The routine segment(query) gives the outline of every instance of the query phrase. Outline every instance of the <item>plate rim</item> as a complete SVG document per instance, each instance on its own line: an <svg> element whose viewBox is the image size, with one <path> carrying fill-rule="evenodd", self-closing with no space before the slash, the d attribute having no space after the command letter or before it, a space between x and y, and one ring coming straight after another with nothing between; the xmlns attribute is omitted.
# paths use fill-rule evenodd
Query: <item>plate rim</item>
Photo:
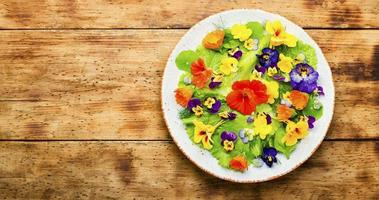
<svg viewBox="0 0 379 200"><path fill-rule="evenodd" d="M310 158L317 150L323 142L327 134L334 116L335 100L335 88L333 78L333 74L331 70L330 66L323 53L322 50L309 34L300 26L283 16L278 14L269 12L259 9L239 8L241 9L230 9L215 13L197 22L192 26L186 32L178 41L175 46L171 51L166 63L163 73L161 81L161 90L160 95L161 107L164 121L172 139L181 152L194 164L203 171L211 175L220 179L232 182L239 183L257 183L269 181L283 176L295 170L303 164L310 159ZM327 64L330 72L331 78L331 83L330 87L333 92L332 96L331 113L331 117L327 125L326 132L323 137L320 141L313 149L310 154L307 155L305 159L295 165L291 168L285 171L274 176L257 180L245 180L235 179L224 176L219 175L208 170L204 168L199 164L193 160L192 160L191 156L187 154L184 150L182 146L180 146L176 139L172 134L173 131L169 125L168 120L165 113L164 106L163 94L164 88L163 84L167 73L169 61L171 57L173 57L174 52L178 45L188 33L196 27L196 26L204 21L206 21L210 18L220 15L226 14L232 12L242 12L240 11L256 12L260 12L278 16L283 19L288 21L301 28L309 39L317 45L316 47L319 49ZM313 49L315 47L312 45Z"/></svg>

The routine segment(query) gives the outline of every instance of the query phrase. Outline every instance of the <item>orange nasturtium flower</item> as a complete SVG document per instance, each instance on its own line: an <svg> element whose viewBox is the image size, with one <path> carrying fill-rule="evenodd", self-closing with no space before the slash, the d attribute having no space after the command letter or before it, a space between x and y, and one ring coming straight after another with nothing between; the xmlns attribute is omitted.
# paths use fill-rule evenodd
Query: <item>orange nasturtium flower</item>
<svg viewBox="0 0 379 200"><path fill-rule="evenodd" d="M208 49L218 49L222 46L225 34L223 30L216 30L207 34L204 38L202 42L203 42L203 46Z"/></svg>
<svg viewBox="0 0 379 200"><path fill-rule="evenodd" d="M235 156L230 162L230 164L229 162L231 168L235 170L242 171L246 170L248 166L248 165L247 161L245 157L241 155L237 155L239 156Z"/></svg>
<svg viewBox="0 0 379 200"><path fill-rule="evenodd" d="M205 65L204 60L200 58L196 61L194 61L191 65L192 80L192 84L199 88L204 88L206 84L210 79L212 75L212 69L207 69Z"/></svg>
<svg viewBox="0 0 379 200"><path fill-rule="evenodd" d="M230 108L239 112L245 115L249 115L254 112L258 104L267 103L269 96L267 93L267 89L265 84L258 80L251 80L253 81L245 80L237 81L233 83L232 87L233 91L228 94L226 98L227 103Z"/></svg>
<svg viewBox="0 0 379 200"><path fill-rule="evenodd" d="M308 94L301 92L297 90L294 90L290 92L289 98L292 104L297 110L301 110L305 108L308 102L309 97Z"/></svg>
<svg viewBox="0 0 379 200"><path fill-rule="evenodd" d="M187 105L193 94L193 92L190 88L184 87L183 88L179 88L175 90L175 94L176 102L183 107L187 107Z"/></svg>
<svg viewBox="0 0 379 200"><path fill-rule="evenodd" d="M283 104L281 104L277 106L277 119L280 121L287 121L292 115L294 111L294 110Z"/></svg>

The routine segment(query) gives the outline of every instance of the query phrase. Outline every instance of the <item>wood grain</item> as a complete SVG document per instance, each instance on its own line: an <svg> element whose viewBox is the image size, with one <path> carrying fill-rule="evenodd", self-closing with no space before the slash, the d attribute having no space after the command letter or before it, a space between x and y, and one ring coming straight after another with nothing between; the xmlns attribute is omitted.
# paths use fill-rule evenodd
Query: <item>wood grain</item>
<svg viewBox="0 0 379 200"><path fill-rule="evenodd" d="M0 38L0 125L0 139L50 139L54 140L97 139L158 140L170 139L162 117L160 105L160 84L166 61L171 51L185 30L85 30L78 31L69 30L65 31L1 31ZM336 103L334 119L327 137L331 139L362 138L377 138L379 107L379 69L377 64L379 60L379 30L309 30L310 35L318 42L325 54L332 68L336 89Z"/></svg>
<svg viewBox="0 0 379 200"><path fill-rule="evenodd" d="M270 2L262 0L251 1L241 0L219 0L205 1L201 0L189 1L174 1L164 0L160 1L148 0L132 0L128 1L116 0L83 0L79 1L65 0L32 0L26 1L11 0L0 3L0 28L7 29L18 29L87 28L187 28L206 17L213 14L226 10L240 8L257 8L262 9L282 15L295 22L303 27L344 28L375 28L379 27L379 2L374 0L323 0L311 1L307 0L289 1L275 0Z"/></svg>
<svg viewBox="0 0 379 200"><path fill-rule="evenodd" d="M379 142L359 142L325 141L311 159L296 170L274 181L256 184L237 184L224 181L207 174L199 169L187 159L172 142L25 142L0 142L0 198L54 199L58 197L64 199L129 199L133 198L142 199L192 199L196 198L229 199L280 199L284 196L289 199L376 199L379 195L379 155Z"/></svg>

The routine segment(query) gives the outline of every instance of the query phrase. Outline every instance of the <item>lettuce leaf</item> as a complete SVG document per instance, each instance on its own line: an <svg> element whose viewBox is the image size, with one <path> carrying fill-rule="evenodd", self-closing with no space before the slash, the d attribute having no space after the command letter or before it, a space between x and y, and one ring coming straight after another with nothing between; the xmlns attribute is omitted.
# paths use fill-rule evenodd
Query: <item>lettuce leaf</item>
<svg viewBox="0 0 379 200"><path fill-rule="evenodd" d="M262 24L258 22L253 21L255 22L250 22L246 24L247 28L251 29L252 30L252 34L253 38L261 39L259 38L263 37L264 33L264 28Z"/></svg>
<svg viewBox="0 0 379 200"><path fill-rule="evenodd" d="M283 45L277 47L277 50L281 53L282 53L286 56L293 58L293 59L297 57L298 54L303 53L305 56L306 62L314 68L317 69L317 58L315 50L313 47L299 40L297 43L298 44L294 47L290 47Z"/></svg>
<svg viewBox="0 0 379 200"><path fill-rule="evenodd" d="M318 119L322 116L323 112L323 106L321 105L322 106L318 109L314 109L315 101L317 98L316 96L312 95L310 95L307 106L305 107L303 111L302 111L304 115L311 115L317 119Z"/></svg>
<svg viewBox="0 0 379 200"><path fill-rule="evenodd" d="M191 50L187 50L180 52L178 56L176 58L175 62L177 67L181 70L190 72L190 67L192 62L198 59L199 57L197 53Z"/></svg>

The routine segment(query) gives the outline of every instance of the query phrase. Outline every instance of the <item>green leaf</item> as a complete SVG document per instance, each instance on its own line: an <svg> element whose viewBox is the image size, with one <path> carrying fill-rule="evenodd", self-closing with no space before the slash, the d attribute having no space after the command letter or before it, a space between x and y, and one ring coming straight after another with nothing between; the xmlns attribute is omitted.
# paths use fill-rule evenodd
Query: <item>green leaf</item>
<svg viewBox="0 0 379 200"><path fill-rule="evenodd" d="M227 41L229 42L224 42L223 47L224 48L228 49L232 49L237 47L242 44L241 43L239 40L230 39L232 40Z"/></svg>
<svg viewBox="0 0 379 200"><path fill-rule="evenodd" d="M268 46L269 41L269 37L266 35L259 39L259 46L257 51L247 51L249 52L243 54L240 60L238 65L239 69L238 75L239 75L238 79L240 80L244 80L249 79L252 71L256 64L257 64L258 60L256 55L261 53L261 52L263 48Z"/></svg>
<svg viewBox="0 0 379 200"><path fill-rule="evenodd" d="M272 107L268 104L261 104L257 105L256 109L256 113L261 112L263 112L268 113L272 111Z"/></svg>
<svg viewBox="0 0 379 200"><path fill-rule="evenodd" d="M250 22L246 24L247 28L251 29L252 30L252 34L253 38L257 38L257 39L261 38L264 34L264 28L262 24L258 22Z"/></svg>
<svg viewBox="0 0 379 200"><path fill-rule="evenodd" d="M298 54L303 53L305 56L306 62L314 68L317 69L317 58L315 50L313 47L299 40L297 43L298 44L294 47L287 47L289 46L282 45L276 48L279 52L284 54L286 56L293 58L293 59L297 57Z"/></svg>
<svg viewBox="0 0 379 200"><path fill-rule="evenodd" d="M189 72L190 71L190 67L193 61L197 60L199 57L196 52L195 52L191 50L186 50L179 53L179 54L176 58L175 62L177 66L180 70L187 71Z"/></svg>
<svg viewBox="0 0 379 200"><path fill-rule="evenodd" d="M202 46L199 46L196 50L197 55L201 58L203 58L207 67L210 67L211 64L214 56L218 54L216 51L211 50L207 49L201 45Z"/></svg>
<svg viewBox="0 0 379 200"><path fill-rule="evenodd" d="M261 155L262 154L262 150L263 148L261 139L258 137L257 137L251 142L250 147L251 153L253 154L255 158Z"/></svg>
<svg viewBox="0 0 379 200"><path fill-rule="evenodd" d="M309 100L307 105L302 112L303 112L303 115L311 115L317 119L319 119L323 114L323 107L321 104L320 108L316 109L315 106L315 102L318 96L310 95Z"/></svg>
<svg viewBox="0 0 379 200"><path fill-rule="evenodd" d="M192 112L185 108L186 109L182 109L179 113L180 120L181 119L187 118L191 117L192 113Z"/></svg>

